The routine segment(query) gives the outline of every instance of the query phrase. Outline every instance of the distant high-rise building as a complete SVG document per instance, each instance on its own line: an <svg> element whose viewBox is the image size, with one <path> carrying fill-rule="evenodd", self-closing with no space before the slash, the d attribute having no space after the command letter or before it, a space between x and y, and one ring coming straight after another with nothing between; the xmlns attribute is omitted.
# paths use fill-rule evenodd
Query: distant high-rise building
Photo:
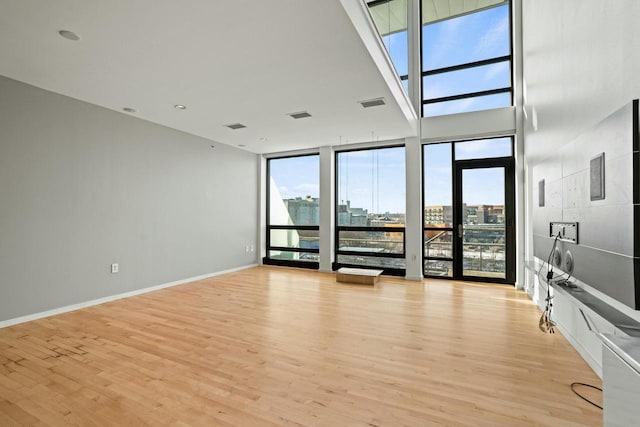
<svg viewBox="0 0 640 427"><path fill-rule="evenodd" d="M470 215L468 219L470 224L504 224L504 205L479 205L477 206L468 206L467 211Z"/></svg>
<svg viewBox="0 0 640 427"><path fill-rule="evenodd" d="M471 205L463 204L463 222L466 224L504 224L504 205ZM453 211L452 206L434 205L424 207L424 219L426 225L437 226L453 227Z"/></svg>
<svg viewBox="0 0 640 427"><path fill-rule="evenodd" d="M345 204L338 204L338 225L345 226L369 226L368 215L368 210L361 208L352 208L348 199Z"/></svg>
<svg viewBox="0 0 640 427"><path fill-rule="evenodd" d="M319 225L319 199L309 196L303 197L299 197L283 200L288 212L291 224L296 225ZM294 235L297 240L296 245L300 248L306 248L319 249L319 242L318 231L310 230L298 230L288 234ZM308 254L304 255L313 257L316 256ZM294 253L294 255L297 259L298 254Z"/></svg>
<svg viewBox="0 0 640 427"><path fill-rule="evenodd" d="M291 199L285 199L284 202L292 222L295 225L319 225L319 199L306 196L305 198L299 197Z"/></svg>
<svg viewBox="0 0 640 427"><path fill-rule="evenodd" d="M424 218L425 224L429 224L433 226L438 226L453 227L453 213L452 206L436 205L432 206L426 206L424 209Z"/></svg>

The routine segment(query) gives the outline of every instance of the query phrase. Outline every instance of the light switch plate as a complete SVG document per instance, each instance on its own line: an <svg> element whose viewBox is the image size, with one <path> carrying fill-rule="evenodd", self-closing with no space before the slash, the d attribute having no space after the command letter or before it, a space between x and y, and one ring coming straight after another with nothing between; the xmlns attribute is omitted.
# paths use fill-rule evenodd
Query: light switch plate
<svg viewBox="0 0 640 427"><path fill-rule="evenodd" d="M549 237L554 238L559 235L559 240L565 241L573 243L578 244L578 222L550 222L550 230Z"/></svg>

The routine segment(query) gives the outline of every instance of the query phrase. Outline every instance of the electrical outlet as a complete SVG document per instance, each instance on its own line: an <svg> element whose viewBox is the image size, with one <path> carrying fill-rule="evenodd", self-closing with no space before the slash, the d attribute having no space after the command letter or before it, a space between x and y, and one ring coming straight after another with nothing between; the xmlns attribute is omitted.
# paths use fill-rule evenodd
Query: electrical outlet
<svg viewBox="0 0 640 427"><path fill-rule="evenodd" d="M118 273L119 271L119 264L115 263L113 264L111 264L111 273Z"/></svg>
<svg viewBox="0 0 640 427"><path fill-rule="evenodd" d="M249 250L249 245L245 245L245 252L247 252L248 254Z"/></svg>
<svg viewBox="0 0 640 427"><path fill-rule="evenodd" d="M254 252L255 248L253 244L251 244L250 247L250 252Z"/></svg>

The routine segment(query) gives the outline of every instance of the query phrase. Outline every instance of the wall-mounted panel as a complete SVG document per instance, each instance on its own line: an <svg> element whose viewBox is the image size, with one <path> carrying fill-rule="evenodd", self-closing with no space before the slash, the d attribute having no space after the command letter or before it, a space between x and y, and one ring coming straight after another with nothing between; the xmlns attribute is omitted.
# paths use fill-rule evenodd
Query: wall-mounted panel
<svg viewBox="0 0 640 427"><path fill-rule="evenodd" d="M609 296L634 309L638 309L640 302L637 297L640 287L640 279L634 270L638 257L639 222L634 213L633 193L637 191L638 165L634 160L634 142L638 136L638 100L627 104L555 151L549 153L550 157L532 164L533 182L545 181L545 206L533 205L532 209L535 257L547 260L553 240L549 235L549 222L576 222L580 225L578 245L564 242L559 243L562 251L571 250L575 262L573 276ZM601 178L593 179L593 159L600 159ZM593 185L603 186L594 192ZM538 200L541 195L533 194L534 200ZM533 193L537 192L537 186L532 186ZM559 168L562 174L558 178Z"/></svg>

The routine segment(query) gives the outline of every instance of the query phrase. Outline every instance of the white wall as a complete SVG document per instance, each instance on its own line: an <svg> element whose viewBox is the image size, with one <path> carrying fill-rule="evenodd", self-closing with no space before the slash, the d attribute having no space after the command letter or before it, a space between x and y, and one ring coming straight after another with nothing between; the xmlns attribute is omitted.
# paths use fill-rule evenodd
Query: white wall
<svg viewBox="0 0 640 427"><path fill-rule="evenodd" d="M245 252L245 246L258 243L258 156L221 144L212 149L210 141L4 78L0 76L0 322L7 320L177 281L257 263L257 252ZM110 263L120 263L120 273L110 274Z"/></svg>
<svg viewBox="0 0 640 427"><path fill-rule="evenodd" d="M627 0L523 0L524 86L526 119L526 155L530 162L569 142L584 130L595 124L634 98L640 97L640 80L637 75L640 64L640 29L638 25L640 14L640 2ZM537 121L537 131L532 125Z"/></svg>
<svg viewBox="0 0 640 427"><path fill-rule="evenodd" d="M633 99L640 97L640 80L637 76L640 65L640 29L637 24L640 14L640 2L632 0L523 0L523 47L524 67L523 71L525 167L527 202L526 219L527 241L526 256L529 261L533 261L533 205L537 182L533 176L533 169L543 160L572 142L578 136ZM601 368L599 345L585 330L584 324L576 315L576 305L572 299L558 296L554 302L554 309L563 331L594 369L598 373ZM540 305L544 293L532 274L527 274L527 289ZM624 313L640 321L640 314L596 292L600 298Z"/></svg>
<svg viewBox="0 0 640 427"><path fill-rule="evenodd" d="M421 122L421 136L423 141L430 142L451 141L505 135L514 135L516 130L515 111L515 107L506 107L497 109L423 118Z"/></svg>

